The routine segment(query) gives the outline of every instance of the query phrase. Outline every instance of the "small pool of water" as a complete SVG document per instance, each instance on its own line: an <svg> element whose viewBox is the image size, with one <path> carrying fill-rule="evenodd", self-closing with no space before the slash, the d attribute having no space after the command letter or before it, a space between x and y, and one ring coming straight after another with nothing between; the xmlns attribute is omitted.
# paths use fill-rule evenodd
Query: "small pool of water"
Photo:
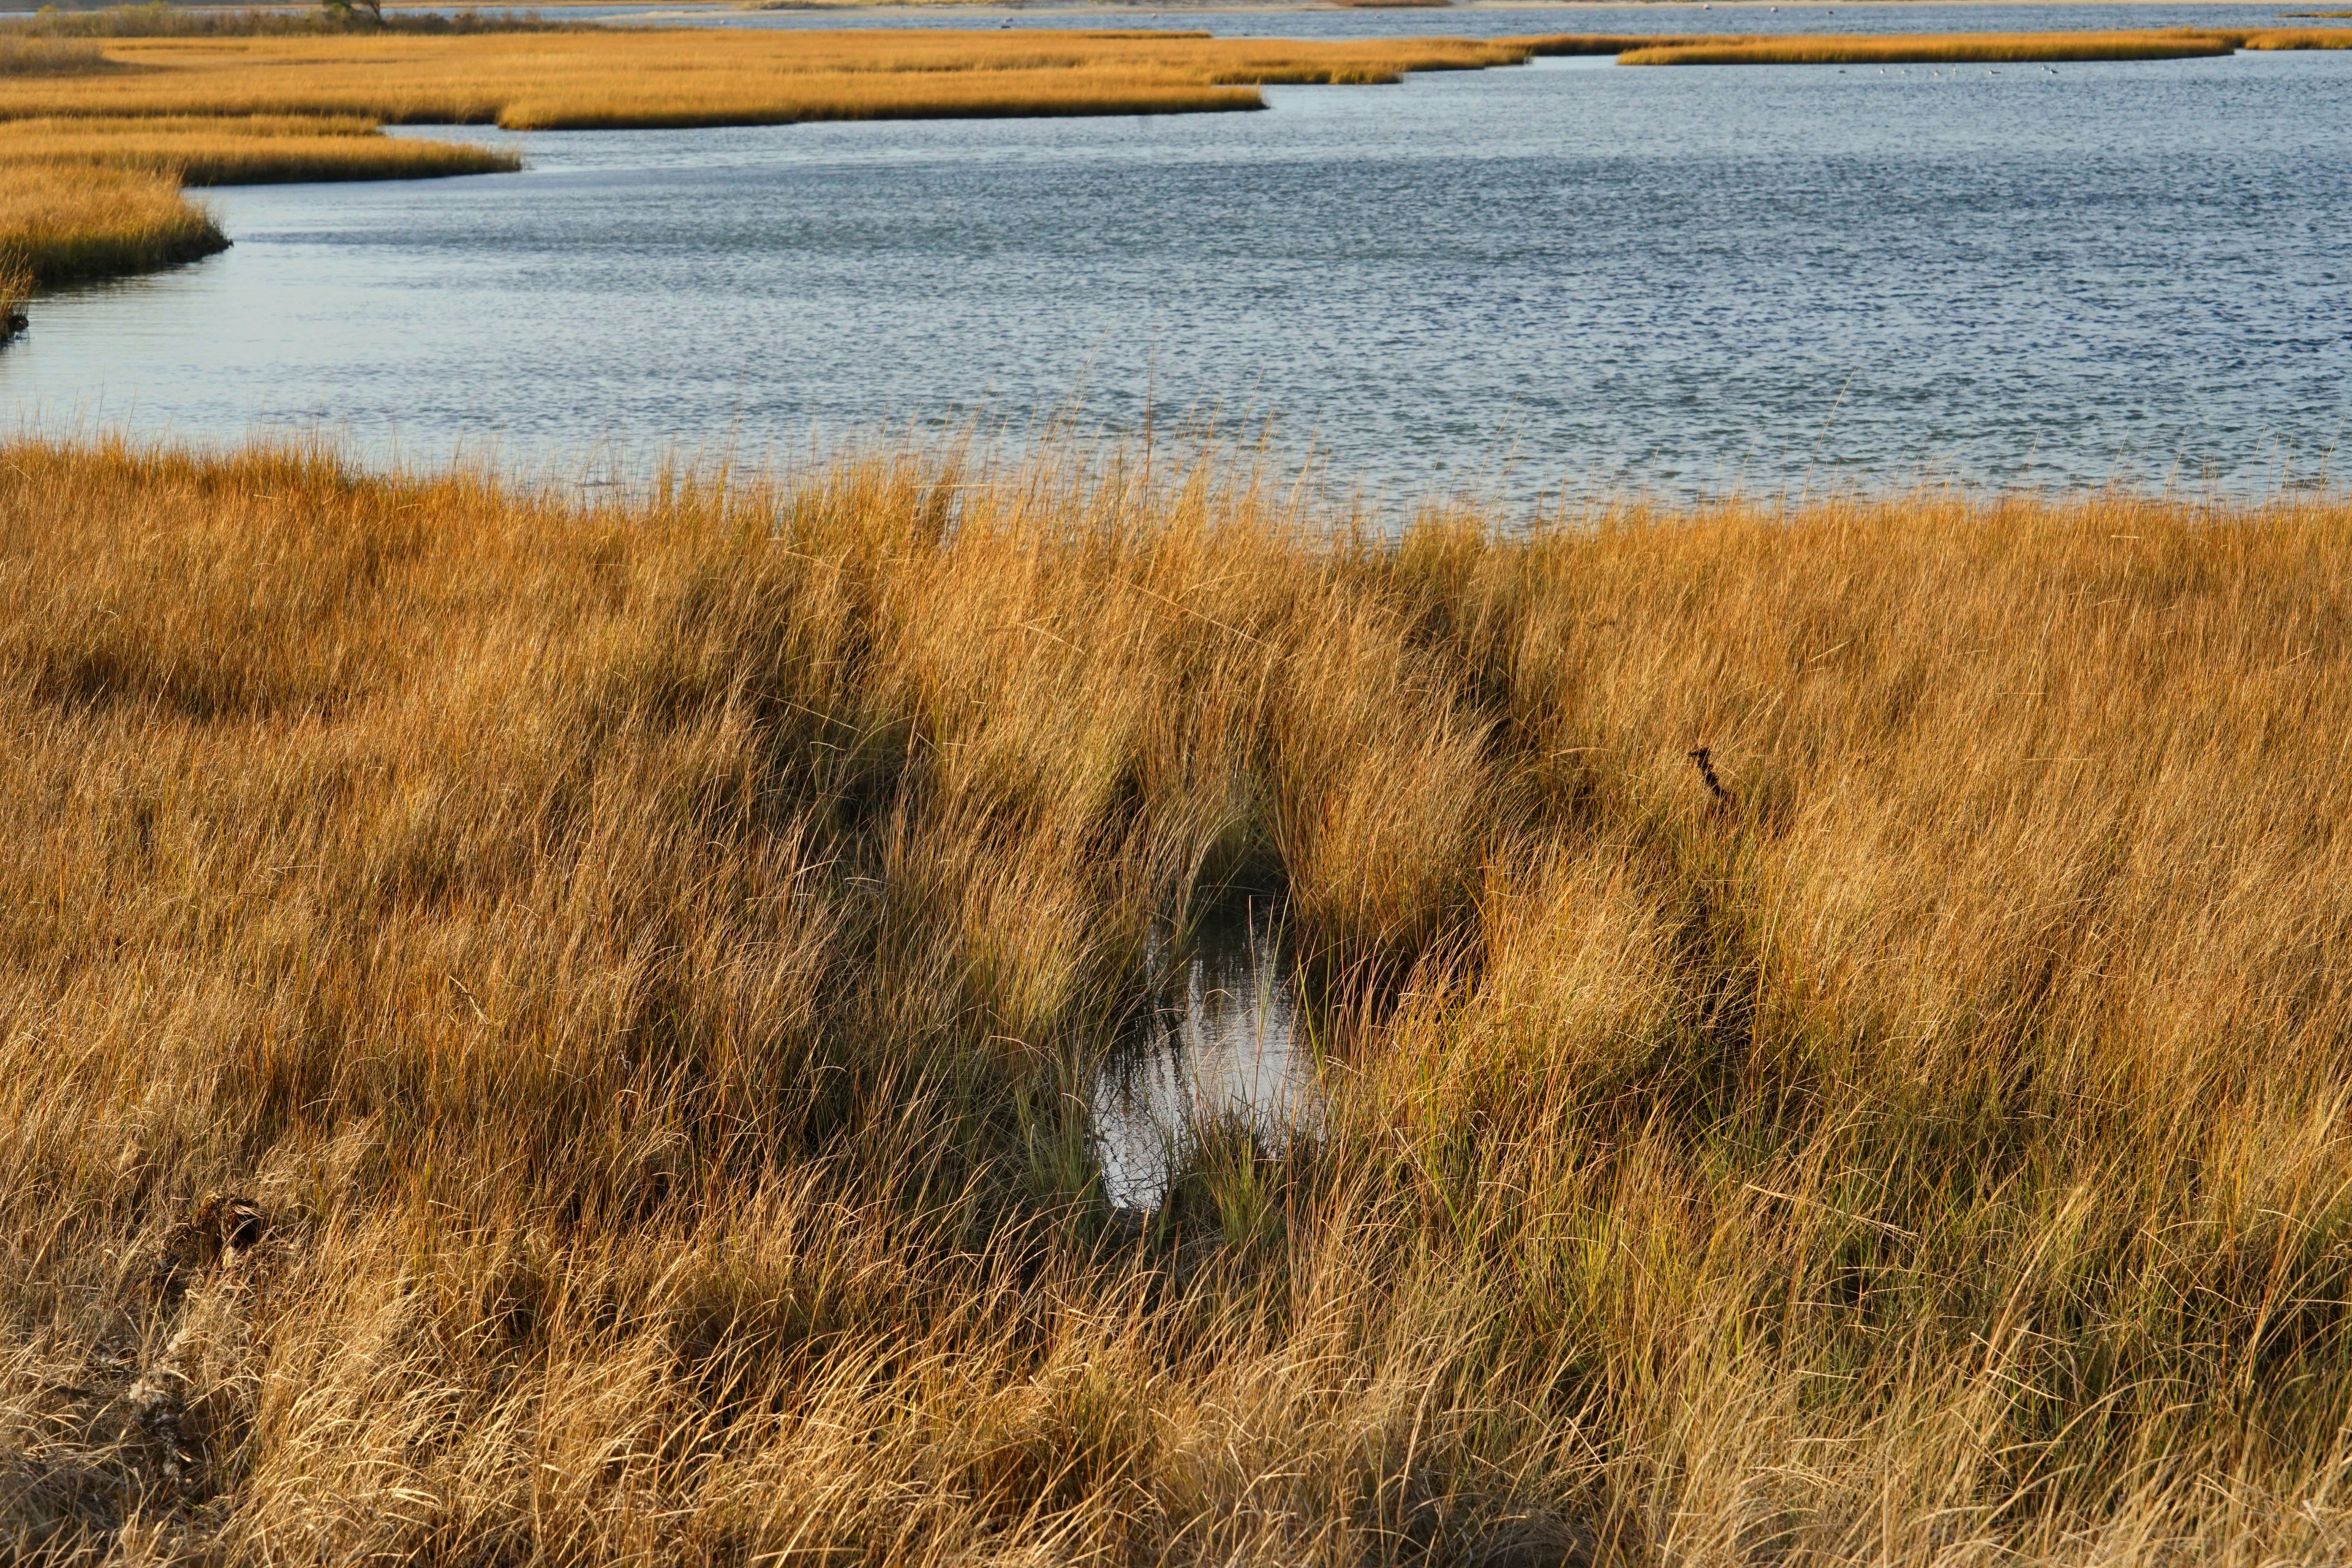
<svg viewBox="0 0 2352 1568"><path fill-rule="evenodd" d="M1319 1125L1322 1102L1276 904L1261 898L1206 920L1174 970L1174 979L1130 1042L1112 1055L1093 1084L1090 1105L1107 1200L1117 1211L1150 1211L1165 1198L1196 1129L1212 1124L1245 1126L1266 1151L1275 1152ZM1171 956L1164 942L1146 957L1153 973L1168 972Z"/></svg>

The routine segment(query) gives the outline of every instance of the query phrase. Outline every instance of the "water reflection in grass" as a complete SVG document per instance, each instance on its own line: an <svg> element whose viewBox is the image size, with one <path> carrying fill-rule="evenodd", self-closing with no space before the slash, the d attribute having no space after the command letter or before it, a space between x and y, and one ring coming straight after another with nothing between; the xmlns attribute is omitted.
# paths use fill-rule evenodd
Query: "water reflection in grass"
<svg viewBox="0 0 2352 1568"><path fill-rule="evenodd" d="M1147 1211L1158 1206L1203 1133L1244 1134L1265 1152L1276 1152L1319 1123L1321 1103L1309 1039L1276 902L1263 897L1239 900L1202 920L1186 942L1171 930L1156 933L1146 958L1151 974L1171 976L1130 1041L1108 1059L1093 1084L1090 1103L1106 1198L1116 1210Z"/></svg>

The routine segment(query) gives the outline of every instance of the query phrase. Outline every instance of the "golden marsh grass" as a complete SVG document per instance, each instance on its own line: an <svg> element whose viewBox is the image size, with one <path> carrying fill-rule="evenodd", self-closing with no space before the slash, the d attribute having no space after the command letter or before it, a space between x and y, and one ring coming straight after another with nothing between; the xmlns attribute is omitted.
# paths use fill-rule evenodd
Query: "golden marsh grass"
<svg viewBox="0 0 2352 1568"><path fill-rule="evenodd" d="M877 449L775 483L665 480L638 500L585 507L457 475L369 479L318 455L255 449L211 458L16 441L0 458L0 1529L14 1555L58 1561L1444 1563L2263 1563L2352 1552L2352 784L2351 505L2313 497L2244 510L2103 495L1609 512L1509 533L1463 510L1431 511L1395 542L1295 506L1244 469L1040 458L1002 471ZM1207 1140L1169 1213L1126 1229L1100 1211L1074 1091L1139 999L1142 931L1239 876L1287 889L1331 1103L1322 1142L1282 1159Z"/></svg>
<svg viewBox="0 0 2352 1568"><path fill-rule="evenodd" d="M597 24L543 20L534 13L509 10L462 9L448 13L396 11L380 19L359 14L341 17L321 6L292 5L242 8L199 8L151 0L146 4L117 5L78 11L45 6L28 16L21 13L0 19L0 36L78 39L176 37L285 36L327 36L356 33L434 34L480 32L549 32L574 30Z"/></svg>
<svg viewBox="0 0 2352 1568"><path fill-rule="evenodd" d="M0 79L40 77L95 74L123 68L109 59L96 44L84 41L19 36L0 32Z"/></svg>
<svg viewBox="0 0 2352 1568"><path fill-rule="evenodd" d="M56 163L10 159L0 162L0 257L13 258L39 286L143 271L215 253L228 243L205 214L182 200L177 178L138 168L108 168L77 162Z"/></svg>
<svg viewBox="0 0 2352 1568"><path fill-rule="evenodd" d="M29 263L16 253L0 252L0 346L24 330L28 322L24 308L37 286Z"/></svg>
<svg viewBox="0 0 2352 1568"><path fill-rule="evenodd" d="M2254 50L2328 50L2352 48L2352 28L2297 29L2269 29L2229 35L2240 48Z"/></svg>
<svg viewBox="0 0 2352 1568"><path fill-rule="evenodd" d="M1874 36L1857 35L1731 38L1654 42L1618 53L1620 65L1763 65L1999 63L2171 59L2227 55L2241 49L2271 50L2327 49L2352 47L2352 29L2287 29L2233 31L2196 30Z"/></svg>
<svg viewBox="0 0 2352 1568"><path fill-rule="evenodd" d="M135 74L41 83L10 94L0 112L30 119L80 115L358 115L386 122L495 123L521 130L710 126L844 119L1201 111L1262 107L1257 86L1279 83L1387 83L1411 71L1519 64L1532 54L1529 43L1427 39L1334 44L1134 32L1003 33L926 30L729 32L680 30L414 37L402 36L109 40L108 58L143 68Z"/></svg>
<svg viewBox="0 0 2352 1568"><path fill-rule="evenodd" d="M249 16L183 20L128 13L92 24L89 37L0 34L0 47L30 62L0 103L0 149L24 182L42 182L44 205L8 219L43 280L145 268L217 247L218 235L192 209L166 218L151 186L101 179L76 196L62 171L77 166L172 176L191 184L416 177L515 169L513 155L475 147L394 140L373 133L380 121L488 122L546 129L772 123L815 119L1187 111L1261 108L1258 83L1388 82L1412 69L1471 68L1527 59L1528 47L1435 39L1352 46L1212 39L1206 34L1106 31L1046 36L935 32L736 34L521 30L314 32ZM87 230L61 223L68 211L88 216ZM193 249L184 236L200 228L211 239ZM143 231L156 243L128 245L123 237Z"/></svg>
<svg viewBox="0 0 2352 1568"><path fill-rule="evenodd" d="M13 255L39 286L142 272L213 254L228 244L210 218L178 195L183 185L445 176L517 169L520 161L510 153L474 146L392 139L365 120L292 117L213 118L160 117L0 120L0 255Z"/></svg>
<svg viewBox="0 0 2352 1568"><path fill-rule="evenodd" d="M1056 35L894 31L740 34L547 30L313 31L253 16L194 19L130 13L95 19L84 37L0 33L0 46L28 64L0 104L0 148L23 176L79 165L175 176L190 184L417 177L516 168L512 155L472 147L397 141L373 134L379 122L456 121L545 129L776 123L815 119L1161 112L1257 109L1260 83L1394 82L1407 70L1479 68L1526 60L1528 46L1440 39L1339 45L1213 39L1204 34L1106 30ZM179 238L127 247L121 237L164 223L143 184L132 206L109 213L100 197L133 189L115 179L92 184L88 199L18 216L21 243L43 279L138 269L199 253ZM164 224L175 233L209 225L189 211ZM90 215L86 233L58 224L67 209ZM63 193L71 182L51 174L44 188Z"/></svg>
<svg viewBox="0 0 2352 1568"><path fill-rule="evenodd" d="M521 161L510 153L466 144L389 138L364 118L266 117L151 117L0 121L0 158L21 166L78 164L146 170L170 175L189 185L433 177L516 170Z"/></svg>
<svg viewBox="0 0 2352 1568"><path fill-rule="evenodd" d="M418 176L515 168L511 156L476 148L424 145L359 134L294 135L289 121L492 122L516 129L598 129L785 123L816 120L1188 112L1258 109L1265 84L1392 83L1412 70L1489 68L1544 55L1614 54L1625 64L1805 63L2175 58L2250 48L2336 47L2352 40L2352 29L2240 33L2068 34L1758 39L1731 37L1564 35L1481 42L1440 38L1344 43L1214 38L1206 34L1109 30L1046 34L933 30L611 32L588 29L310 31L313 23L250 14L195 18L129 12L97 18L68 37L55 17L0 36L0 59L18 60L0 119L29 123L9 134L21 166L92 164L177 174L192 184ZM66 272L85 276L100 256L173 256L176 249L127 249L50 227L47 248L76 254ZM152 133L127 126L140 118L157 121Z"/></svg>

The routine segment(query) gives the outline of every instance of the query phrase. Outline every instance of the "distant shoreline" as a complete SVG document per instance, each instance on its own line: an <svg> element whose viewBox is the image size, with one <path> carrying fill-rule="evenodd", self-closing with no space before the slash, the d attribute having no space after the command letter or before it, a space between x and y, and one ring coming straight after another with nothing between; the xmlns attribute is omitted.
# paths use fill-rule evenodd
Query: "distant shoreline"
<svg viewBox="0 0 2352 1568"><path fill-rule="evenodd" d="M667 0L635 15L780 10L982 11L1009 15L1080 15L1106 11L1145 11L1164 14L1443 10L1482 12L1517 12L1569 9L1745 10L1908 10L1930 8L2039 8L2165 5L2271 9L2256 0L1442 0L1438 3L1348 4L1345 0L797 0L783 5L743 5L738 0ZM611 0L560 0L529 8L548 11L606 7ZM441 10L446 6L390 6L389 10Z"/></svg>
<svg viewBox="0 0 2352 1568"><path fill-rule="evenodd" d="M1675 10L1855 11L1940 8L2048 8L2150 6L2273 9L2256 0L1401 0L1349 4L1345 0L793 0L784 5L744 5L741 0L664 0L659 4L609 19L635 19L677 14L880 11L901 12L933 10L1011 16L1083 15L1115 12L1195 15L1383 11L1514 12L1624 9ZM481 10L553 13L612 9L612 0L544 0L536 4L387 5L388 14ZM185 10L310 10L307 3L174 6ZM36 16L37 6L0 7L0 18ZM2310 13L2279 10L2281 17L2306 16ZM104 6L74 6L68 12L108 9Z"/></svg>
<svg viewBox="0 0 2352 1568"><path fill-rule="evenodd" d="M1081 15L1106 11L1177 14L1439 10L1479 12L1517 12L1569 9L1743 10L1906 10L1946 7L2000 8L2120 7L2156 5L2220 8L2263 8L2257 0L1443 0L1438 4L1348 4L1343 0L797 0L783 5L742 5L739 0L667 0L635 15L785 10L830 11L909 11L936 9L1022 15ZM548 11L606 7L611 0L560 0L529 8ZM444 6L391 6L394 9L437 10Z"/></svg>
<svg viewBox="0 0 2352 1568"><path fill-rule="evenodd" d="M1344 0L788 0L787 4L747 5L738 0L667 0L611 20L719 13L950 11L1003 16L1066 16L1143 12L1164 16L1262 15L1271 13L1315 14L1360 11L1517 13L1566 10L1749 11L1891 11L1935 8L2059 8L2165 5L2206 8L2263 8L2257 0L1381 0L1350 5ZM611 0L560 0L530 8L551 12L607 7ZM392 7L388 9L438 10L440 6Z"/></svg>

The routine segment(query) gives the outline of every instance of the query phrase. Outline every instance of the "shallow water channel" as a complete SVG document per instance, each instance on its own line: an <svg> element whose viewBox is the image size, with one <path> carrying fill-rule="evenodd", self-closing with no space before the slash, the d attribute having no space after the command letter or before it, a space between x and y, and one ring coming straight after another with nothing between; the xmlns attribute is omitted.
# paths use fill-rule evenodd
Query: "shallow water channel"
<svg viewBox="0 0 2352 1568"><path fill-rule="evenodd" d="M1296 1136L1312 1136L1320 1124L1321 1098L1276 904L1264 899L1243 902L1204 921L1172 972L1164 933L1147 954L1147 968L1176 977L1139 1024L1133 1037L1110 1056L1093 1085L1089 1100L1106 1198L1117 1211L1149 1211L1163 1201L1198 1130L1212 1125L1249 1133L1263 1152L1277 1152Z"/></svg>
<svg viewBox="0 0 2352 1568"><path fill-rule="evenodd" d="M1082 430L1129 433L1199 410L1271 416L1280 454L1324 453L1333 480L1401 498L1471 486L1520 500L1601 490L1777 492L1939 478L2007 487L2128 481L2259 491L2321 472L2352 413L2352 51L2001 68L1631 68L1594 60L1416 77L1399 87L1272 89L1267 113L515 135L462 127L402 132L511 142L528 159L524 173L438 182L225 189L205 194L236 247L175 272L40 300L30 338L0 353L0 425L234 440L257 430L339 432L369 459L472 455L572 479L640 471L665 447L787 460L839 438L1031 416L1066 405ZM1164 15L1227 33L1855 30L2273 24L2279 6L1657 5ZM971 24L992 14L926 9L861 17L770 12L759 26ZM1103 24L1094 13L1017 18L1020 26Z"/></svg>

